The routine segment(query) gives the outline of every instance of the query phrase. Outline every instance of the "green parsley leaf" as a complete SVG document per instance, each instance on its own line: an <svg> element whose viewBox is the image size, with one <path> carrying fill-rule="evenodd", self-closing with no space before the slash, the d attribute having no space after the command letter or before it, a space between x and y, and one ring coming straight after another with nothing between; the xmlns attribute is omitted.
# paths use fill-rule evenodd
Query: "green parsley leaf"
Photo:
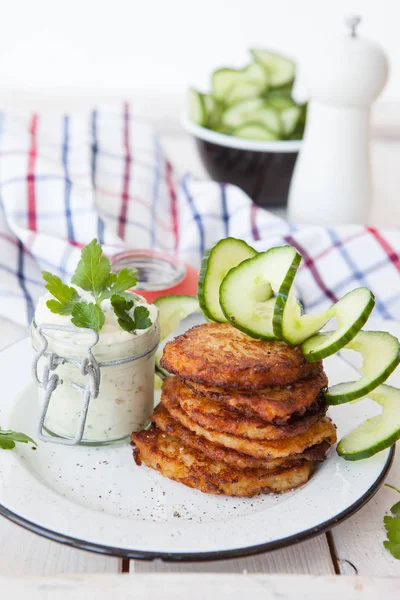
<svg viewBox="0 0 400 600"><path fill-rule="evenodd" d="M117 274L111 273L106 283L106 289L100 294L99 301L110 298L114 295L121 294L127 290L135 286L137 282L136 269L122 268Z"/></svg>
<svg viewBox="0 0 400 600"><path fill-rule="evenodd" d="M384 547L391 553L394 558L400 560L400 544L390 541L385 541L384 543Z"/></svg>
<svg viewBox="0 0 400 600"><path fill-rule="evenodd" d="M122 296L116 295L111 296L111 304L113 308L114 312L117 317L119 326L126 331L131 332L134 330L134 322L130 315L129 316L129 312L134 306L133 300L127 300Z"/></svg>
<svg viewBox="0 0 400 600"><path fill-rule="evenodd" d="M27 443L31 443L35 446L37 446L36 442L31 438L22 433L9 430L2 430L0 427L0 448L7 450L15 448L15 442Z"/></svg>
<svg viewBox="0 0 400 600"><path fill-rule="evenodd" d="M384 516L384 524L387 532L387 536L390 541L400 544L400 521L398 518L390 516Z"/></svg>
<svg viewBox="0 0 400 600"><path fill-rule="evenodd" d="M400 518L400 502L397 502L396 504L392 506L391 511L391 512L395 517Z"/></svg>
<svg viewBox="0 0 400 600"><path fill-rule="evenodd" d="M128 300L124 297L119 295L115 295L111 297L111 303L118 320L120 327L129 332L133 332L138 329L147 329L152 323L149 317L150 314L148 309L143 306L136 306L133 313L133 319L129 313L134 305L133 300Z"/></svg>
<svg viewBox="0 0 400 600"><path fill-rule="evenodd" d="M135 329L146 329L151 326L152 323L149 317L150 314L147 308L139 305L135 308L134 313Z"/></svg>
<svg viewBox="0 0 400 600"><path fill-rule="evenodd" d="M76 303L73 308L71 321L75 326L83 328L90 328L99 331L103 327L105 320L105 315L99 306L93 303L87 303L83 301Z"/></svg>
<svg viewBox="0 0 400 600"><path fill-rule="evenodd" d="M111 273L111 267L109 259L102 255L102 247L95 239L82 249L81 257L71 281L76 285L87 291L91 291L97 300L99 295L105 288Z"/></svg>
<svg viewBox="0 0 400 600"><path fill-rule="evenodd" d="M80 301L79 295L75 289L63 283L60 278L46 271L42 271L43 278L47 283L46 288L57 300L48 300L46 303L51 312L64 315L70 315L75 304L75 303Z"/></svg>
<svg viewBox="0 0 400 600"><path fill-rule="evenodd" d="M393 557L400 560L400 501L391 507L391 512L393 516L384 516L384 523L387 534L388 541L384 541L384 547L391 553ZM400 493L400 490L394 486L390 484L384 484L388 487Z"/></svg>

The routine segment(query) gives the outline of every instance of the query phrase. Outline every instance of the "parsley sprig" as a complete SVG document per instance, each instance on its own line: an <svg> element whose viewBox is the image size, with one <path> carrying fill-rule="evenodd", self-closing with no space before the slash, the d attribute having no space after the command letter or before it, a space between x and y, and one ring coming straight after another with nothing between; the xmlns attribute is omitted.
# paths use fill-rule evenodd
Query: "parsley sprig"
<svg viewBox="0 0 400 600"><path fill-rule="evenodd" d="M139 305L132 311L134 304L131 294L125 292L137 284L136 269L123 268L117 273L112 273L109 259L103 255L101 246L95 239L82 249L81 257L71 281L75 285L92 294L95 302L87 302L81 297L76 289L63 283L60 278L44 270L43 277L47 284L46 289L55 297L46 303L51 312L63 315L70 315L72 323L77 327L88 328L100 331L105 321L105 315L100 305L103 300L110 299L119 324L126 331L133 332L137 329L147 329L151 324L148 308Z"/></svg>
<svg viewBox="0 0 400 600"><path fill-rule="evenodd" d="M117 295L113 295L111 298L111 303L118 320L120 327L129 332L132 332L138 329L146 329L151 325L151 321L149 317L149 312L147 308L143 306L136 306L133 312L133 317L129 314L134 305L133 300L128 300L121 296Z"/></svg>
<svg viewBox="0 0 400 600"><path fill-rule="evenodd" d="M25 443L31 443L35 446L37 446L36 442L32 439L26 435L22 433L9 430L2 430L0 427L0 448L5 450L9 450L14 448L16 442Z"/></svg>
<svg viewBox="0 0 400 600"><path fill-rule="evenodd" d="M387 539L384 543L385 548L391 553L393 557L400 560L400 501L399 501L391 507L390 511L393 516L388 515L384 517L384 523L387 534ZM394 490L400 494L400 490L394 486L389 484L384 484L388 487Z"/></svg>

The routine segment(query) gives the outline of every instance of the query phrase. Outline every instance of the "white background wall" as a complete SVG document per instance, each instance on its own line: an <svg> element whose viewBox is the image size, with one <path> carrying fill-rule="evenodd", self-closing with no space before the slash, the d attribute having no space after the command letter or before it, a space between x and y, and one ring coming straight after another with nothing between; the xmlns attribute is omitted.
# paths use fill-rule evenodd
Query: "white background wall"
<svg viewBox="0 0 400 600"><path fill-rule="evenodd" d="M246 60L248 47L255 45L276 48L301 59L308 50L318 51L318 36L342 28L343 17L355 11L365 17L360 32L378 40L385 46L391 60L391 77L383 97L388 100L400 99L400 0L0 0L0 90L20 89L72 87L79 90L98 88L102 90L148 93L164 96L182 97L188 81L206 87L209 72L221 65L239 65Z"/></svg>

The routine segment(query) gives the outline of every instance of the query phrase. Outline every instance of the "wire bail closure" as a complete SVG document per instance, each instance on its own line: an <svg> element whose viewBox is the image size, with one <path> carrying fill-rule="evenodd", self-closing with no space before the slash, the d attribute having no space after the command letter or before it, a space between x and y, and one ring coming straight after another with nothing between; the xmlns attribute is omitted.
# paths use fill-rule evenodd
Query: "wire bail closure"
<svg viewBox="0 0 400 600"><path fill-rule="evenodd" d="M37 435L40 440L69 446L78 445L82 440L86 422L88 410L91 399L96 398L99 394L101 375L100 366L93 354L92 350L99 340L99 334L94 330L87 328L79 328L67 325L43 324L37 327L37 332L43 346L38 350L32 364L33 377L37 386L45 389L44 404L39 419ZM52 372L66 362L74 362L82 375L89 377L86 386L71 381L69 386L83 393L83 403L76 434L73 439L67 439L50 435L43 433L44 424L52 395L58 386L65 384L58 374ZM48 340L44 332L47 330L61 331L75 334L85 332L92 338L87 345L87 356L81 360L72 361L53 352L48 355L47 363L43 369L42 380L38 373L38 362L48 350Z"/></svg>

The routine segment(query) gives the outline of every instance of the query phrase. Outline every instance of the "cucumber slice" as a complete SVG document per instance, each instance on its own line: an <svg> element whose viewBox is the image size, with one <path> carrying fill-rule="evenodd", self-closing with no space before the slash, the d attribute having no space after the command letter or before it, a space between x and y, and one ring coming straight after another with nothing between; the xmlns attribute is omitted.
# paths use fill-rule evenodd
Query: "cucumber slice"
<svg viewBox="0 0 400 600"><path fill-rule="evenodd" d="M248 259L229 271L220 287L220 303L225 317L237 328L254 338L268 340L276 338L273 329L273 321L274 309L277 302L283 303L285 297L281 293L282 288L285 288L287 279L292 284L295 273L301 260L300 254L291 245L273 248ZM271 291L279 295L275 298L271 296Z"/></svg>
<svg viewBox="0 0 400 600"><path fill-rule="evenodd" d="M224 112L221 119L223 124L229 127L233 127L234 128L249 120L256 110L264 106L264 100L260 98L252 98L234 104L227 108Z"/></svg>
<svg viewBox="0 0 400 600"><path fill-rule="evenodd" d="M200 306L197 297L186 295L172 295L157 298L154 302L158 309L158 317L160 328L160 341L166 339L177 327L181 321L193 313L200 312ZM162 368L159 363L162 355L162 349L156 351L155 360L155 371L162 379L170 374Z"/></svg>
<svg viewBox="0 0 400 600"><path fill-rule="evenodd" d="M203 95L192 88L190 88L189 93L189 116L192 121L197 124L201 126L205 125L207 121L207 114Z"/></svg>
<svg viewBox="0 0 400 600"><path fill-rule="evenodd" d="M279 139L279 135L276 133L267 129L263 124L255 122L249 122L239 126L232 131L232 135L241 138L254 140L267 141L273 141Z"/></svg>
<svg viewBox="0 0 400 600"><path fill-rule="evenodd" d="M274 329L275 335L293 345L297 345L303 343L302 347L307 360L311 362L323 359L344 347L361 329L367 320L374 306L374 297L371 291L364 287L355 289L325 311L317 315L302 315L302 308L295 296L292 288L287 288L287 300L284 304L283 312L278 304L274 316ZM336 317L338 324L336 331L321 334L317 333L330 319Z"/></svg>
<svg viewBox="0 0 400 600"><path fill-rule="evenodd" d="M229 271L245 260L258 254L255 250L242 240L229 237L220 241L210 249L206 251L202 260L198 282L198 296L200 308L208 319L220 322L227 322L219 303L219 291L221 283Z"/></svg>
<svg viewBox="0 0 400 600"><path fill-rule="evenodd" d="M251 120L262 124L270 131L274 132L278 137L280 133L282 128L281 118L279 114L276 110L264 105L263 107L255 111L254 112Z"/></svg>
<svg viewBox="0 0 400 600"><path fill-rule="evenodd" d="M303 352L309 362L318 361L323 359L335 353L348 344L358 333L367 321L374 307L375 303L374 297L371 291L364 287L360 287L347 294L323 314L316 317L308 316L300 317L299 321L307 318L310 324L315 317L317 322L319 316L326 315L329 319L335 317L337 320L337 328L335 331L314 335L305 341L302 345ZM317 327L316 331L320 330L316 322ZM307 336L310 330L307 330Z"/></svg>
<svg viewBox="0 0 400 600"><path fill-rule="evenodd" d="M291 135L295 130L301 118L302 110L300 106L294 106L289 108L283 109L280 114L282 125L282 134L287 137Z"/></svg>
<svg viewBox="0 0 400 600"><path fill-rule="evenodd" d="M263 66L270 75L270 83L271 87L278 87L287 85L293 82L295 74L295 63L289 58L267 50L259 49L252 49L251 52L255 60Z"/></svg>
<svg viewBox="0 0 400 600"><path fill-rule="evenodd" d="M363 397L383 383L396 368L400 361L400 344L397 338L385 332L375 331L360 331L357 336L345 347L358 352L362 355L363 364L360 370L362 375L358 381L342 383L329 387L325 397L328 405L336 405L348 402ZM326 336L331 334L321 334L321 337Z"/></svg>
<svg viewBox="0 0 400 600"><path fill-rule="evenodd" d="M223 109L223 107L219 101L211 94L204 94L203 97L206 113L206 127L213 129L217 129L219 126Z"/></svg>
<svg viewBox="0 0 400 600"><path fill-rule="evenodd" d="M373 391L369 393L368 397L378 403L382 408L382 414L372 417L367 420L341 439L337 447L338 454L347 460L359 460L368 458L381 451L395 444L400 438L400 390L396 388L386 385L381 385Z"/></svg>
<svg viewBox="0 0 400 600"><path fill-rule="evenodd" d="M214 96L219 100L229 104L233 103L246 98L257 96L266 92L269 86L269 77L268 73L259 63L255 62L242 69L222 68L214 72L212 76L212 86Z"/></svg>
<svg viewBox="0 0 400 600"><path fill-rule="evenodd" d="M183 319L196 312L200 312L200 307L199 302L196 296L182 295L172 295L168 296L160 297L154 301L154 305L157 306L159 312L158 317L160 328L160 340L162 341L172 333Z"/></svg>
<svg viewBox="0 0 400 600"><path fill-rule="evenodd" d="M295 107L297 106L289 94L272 94L271 92L265 100L266 104L270 107L276 110L281 111Z"/></svg>
<svg viewBox="0 0 400 600"><path fill-rule="evenodd" d="M229 90L225 98L225 102L229 105L231 105L237 102L247 99L257 97L261 92L260 86L257 82L249 81L244 81L236 84Z"/></svg>
<svg viewBox="0 0 400 600"><path fill-rule="evenodd" d="M265 94L268 90L270 79L268 71L261 66L258 62L254 62L249 65L241 71L243 73L244 79L258 83L260 92Z"/></svg>
<svg viewBox="0 0 400 600"><path fill-rule="evenodd" d="M223 101L231 88L238 82L238 74L236 70L231 68L222 68L215 71L212 75L212 86L213 94L218 101Z"/></svg>

